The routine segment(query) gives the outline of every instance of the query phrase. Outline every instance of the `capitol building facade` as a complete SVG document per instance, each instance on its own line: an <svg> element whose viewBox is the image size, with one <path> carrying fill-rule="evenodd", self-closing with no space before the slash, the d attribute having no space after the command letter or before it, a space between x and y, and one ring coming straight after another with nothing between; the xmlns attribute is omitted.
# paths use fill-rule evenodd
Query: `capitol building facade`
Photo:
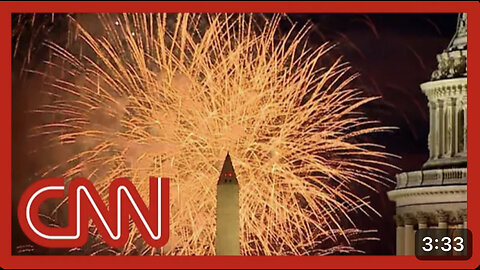
<svg viewBox="0 0 480 270"><path fill-rule="evenodd" d="M421 170L401 173L396 175L397 187L388 193L388 198L396 203L396 255L414 255L415 249L415 233L417 229L428 228L467 228L467 222L467 61L467 16L465 12L459 15L456 34L445 51L437 55L438 69L433 72L431 81L421 84L421 89L428 99L429 115L430 124L429 129L429 158Z"/></svg>

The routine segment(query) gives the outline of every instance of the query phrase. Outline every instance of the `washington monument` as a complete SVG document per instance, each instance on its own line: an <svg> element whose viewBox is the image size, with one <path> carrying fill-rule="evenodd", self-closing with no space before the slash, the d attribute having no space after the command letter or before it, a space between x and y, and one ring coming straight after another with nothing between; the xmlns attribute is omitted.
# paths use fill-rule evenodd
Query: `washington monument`
<svg viewBox="0 0 480 270"><path fill-rule="evenodd" d="M239 221L239 185L237 179L231 160L230 155L227 153L217 185L217 195L216 230L215 251L216 255L240 255Z"/></svg>

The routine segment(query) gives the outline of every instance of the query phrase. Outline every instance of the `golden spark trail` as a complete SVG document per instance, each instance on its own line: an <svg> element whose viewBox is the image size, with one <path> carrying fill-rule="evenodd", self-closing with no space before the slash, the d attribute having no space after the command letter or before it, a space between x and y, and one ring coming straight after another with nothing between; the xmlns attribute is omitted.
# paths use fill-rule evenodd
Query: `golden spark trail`
<svg viewBox="0 0 480 270"><path fill-rule="evenodd" d="M66 180L81 176L91 179L106 198L108 183L117 177L129 177L147 201L149 176L169 177L171 181L171 235L169 243L160 250L153 250L143 244L136 229L132 231L129 243L121 253L128 254L134 249L143 254L166 254L201 255L214 253L216 186L224 157L229 150L236 171L240 189L241 250L244 255L326 254L339 250L351 251L349 239L354 239L359 231L349 217L352 212L376 213L352 187L362 185L374 190L374 183L385 183L386 175L382 168L390 166L386 161L387 154L380 145L360 142L361 136L388 130L360 113L360 107L374 99L363 96L361 91L350 86L355 77L349 76L349 67L339 60L331 65L324 65L323 57L332 48L327 45L314 49L307 45L308 28L292 27L291 32L279 34L280 15L258 22L253 15L230 15L220 14L202 15L180 14L171 22L171 15L159 14L100 15L102 33L94 35L77 24L78 43L83 45L81 53L48 43L55 59L48 63L53 70L48 79L54 101L38 109L40 113L53 115L53 120L35 129L36 135L51 136L52 143L71 147L72 153L64 162L49 169L44 175L61 170ZM328 239L333 243L331 247L314 250ZM341 239L345 240L344 248L340 246Z"/></svg>

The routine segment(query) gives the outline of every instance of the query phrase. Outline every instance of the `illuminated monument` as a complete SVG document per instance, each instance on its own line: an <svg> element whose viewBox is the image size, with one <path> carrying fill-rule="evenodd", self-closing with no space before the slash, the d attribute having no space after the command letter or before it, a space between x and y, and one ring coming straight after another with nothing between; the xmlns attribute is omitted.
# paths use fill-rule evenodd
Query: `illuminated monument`
<svg viewBox="0 0 480 270"><path fill-rule="evenodd" d="M230 155L227 154L217 185L217 205L216 228L215 251L215 255L240 255L239 223L239 186L231 160Z"/></svg>
<svg viewBox="0 0 480 270"><path fill-rule="evenodd" d="M415 231L419 228L435 227L440 228L461 228L467 226L467 95L467 16L465 12L459 15L456 33L446 50L437 56L438 64L438 69L433 72L431 81L421 84L421 89L427 97L430 115L429 150L430 154L428 160L423 166L422 170L407 172L396 175L397 184L395 189L387 194L391 200L396 202L396 255L414 255L414 239Z"/></svg>

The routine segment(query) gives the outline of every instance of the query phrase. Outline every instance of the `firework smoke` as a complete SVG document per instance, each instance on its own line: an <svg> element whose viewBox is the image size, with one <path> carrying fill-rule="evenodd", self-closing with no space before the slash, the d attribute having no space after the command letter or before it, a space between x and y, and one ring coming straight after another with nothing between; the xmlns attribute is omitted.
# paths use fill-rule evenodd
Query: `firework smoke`
<svg viewBox="0 0 480 270"><path fill-rule="evenodd" d="M280 15L258 21L251 15L196 15L180 14L173 20L165 14L124 14L120 15L100 15L102 34L95 35L78 25L73 31L83 48L73 51L48 42L54 59L46 63L53 72L43 73L50 88L51 102L36 111L52 118L34 130L34 135L50 137L50 146L60 147L68 156L64 161L48 169L43 176L63 174L67 181L79 176L91 179L106 199L109 182L118 177L130 177L143 197L148 200L148 176L170 177L171 181L171 236L168 245L158 251L146 246L133 225L129 242L120 253L157 254L204 255L214 254L216 186L223 159L228 151L236 170L240 188L241 250L244 255L328 254L340 251L352 252L351 242L358 239L359 231L350 217L353 212L375 213L366 200L358 195L354 187L364 186L375 191L374 184L385 182L385 158L389 155L378 145L360 142L359 137L387 130L360 113L359 107L375 98L365 98L361 91L350 87L354 76L349 75L349 67L339 60L330 65L323 63L322 58L331 47L325 45L312 50L307 41L308 28L293 28L290 32L279 34Z"/></svg>

